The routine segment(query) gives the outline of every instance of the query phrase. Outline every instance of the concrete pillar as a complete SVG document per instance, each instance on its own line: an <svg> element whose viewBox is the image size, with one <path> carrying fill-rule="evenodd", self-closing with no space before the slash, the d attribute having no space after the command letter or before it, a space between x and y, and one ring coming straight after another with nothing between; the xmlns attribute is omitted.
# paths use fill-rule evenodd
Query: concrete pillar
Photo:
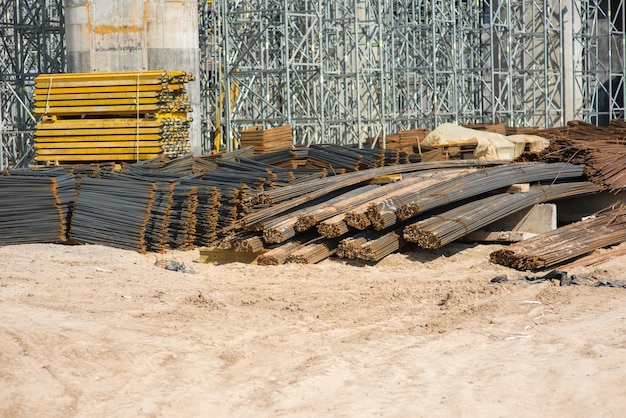
<svg viewBox="0 0 626 418"><path fill-rule="evenodd" d="M68 68L69 72L111 72L153 70L179 70L191 72L197 79L187 85L190 101L195 114L190 130L191 152L197 155L201 153L199 59L198 8L196 0L67 0L65 7L67 56Z"/></svg>

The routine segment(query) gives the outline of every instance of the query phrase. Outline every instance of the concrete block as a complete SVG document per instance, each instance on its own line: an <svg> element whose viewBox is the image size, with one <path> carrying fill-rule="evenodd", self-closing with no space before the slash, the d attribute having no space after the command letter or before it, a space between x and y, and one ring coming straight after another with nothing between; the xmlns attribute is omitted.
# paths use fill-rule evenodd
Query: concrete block
<svg viewBox="0 0 626 418"><path fill-rule="evenodd" d="M557 228L557 208L555 204L537 204L530 208L516 212L477 231L471 233L466 236L464 240L469 241L475 241L514 242L523 240L539 234L551 231Z"/></svg>
<svg viewBox="0 0 626 418"><path fill-rule="evenodd" d="M514 184L510 186L507 190L508 193L524 193L529 192L530 188L530 184L528 183L522 183L518 184Z"/></svg>

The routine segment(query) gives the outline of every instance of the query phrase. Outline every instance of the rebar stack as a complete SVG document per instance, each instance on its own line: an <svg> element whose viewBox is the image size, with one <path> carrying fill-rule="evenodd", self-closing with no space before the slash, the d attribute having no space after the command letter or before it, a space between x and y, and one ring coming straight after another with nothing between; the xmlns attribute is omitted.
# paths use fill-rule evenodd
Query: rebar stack
<svg viewBox="0 0 626 418"><path fill-rule="evenodd" d="M366 261L375 262L379 261L388 255L402 248L405 244L403 237L398 232L392 231L377 238L363 243L357 257Z"/></svg>
<svg viewBox="0 0 626 418"><path fill-rule="evenodd" d="M156 185L150 182L106 179L94 179L85 176L81 181L74 211L70 237L80 242L105 245L114 247L142 252L147 251L145 235L155 196Z"/></svg>
<svg viewBox="0 0 626 418"><path fill-rule="evenodd" d="M0 245L33 243L64 242L67 238L66 210L59 195L59 188L74 188L74 180L72 175L64 175L52 177L16 175L6 176L0 175L0 218Z"/></svg>
<svg viewBox="0 0 626 418"><path fill-rule="evenodd" d="M403 237L408 241L416 243L421 247L427 249L437 249L468 234L520 210L524 209L536 204L572 196L580 196L599 192L599 187L589 182L567 183L532 187L529 192L517 193L503 193L476 200L440 214L404 227Z"/></svg>
<svg viewBox="0 0 626 418"><path fill-rule="evenodd" d="M537 270L548 269L598 249L621 243L626 241L626 214L623 203L620 202L612 207L584 220L573 223L506 247L490 254L490 258L492 262L520 270Z"/></svg>
<svg viewBox="0 0 626 418"><path fill-rule="evenodd" d="M303 244L297 241L291 241L279 247L274 248L259 256L257 262L260 265L277 265L284 264L289 256L293 253L299 249L303 247Z"/></svg>
<svg viewBox="0 0 626 418"><path fill-rule="evenodd" d="M516 183L563 180L581 177L584 172L584 167L566 163L514 163L488 168L446 181L415 193L408 193L397 197L393 208L398 219L406 220L422 212L441 206L509 186Z"/></svg>
<svg viewBox="0 0 626 418"><path fill-rule="evenodd" d="M308 244L296 250L286 258L286 263L311 264L317 263L333 255L336 251L338 240L324 240L322 241Z"/></svg>
<svg viewBox="0 0 626 418"><path fill-rule="evenodd" d="M626 145L596 141L585 141L560 138L552 140L549 147L539 154L531 157L544 161L566 161L585 165L587 175L590 180L612 192L618 192L626 187L626 174L623 169L626 164Z"/></svg>

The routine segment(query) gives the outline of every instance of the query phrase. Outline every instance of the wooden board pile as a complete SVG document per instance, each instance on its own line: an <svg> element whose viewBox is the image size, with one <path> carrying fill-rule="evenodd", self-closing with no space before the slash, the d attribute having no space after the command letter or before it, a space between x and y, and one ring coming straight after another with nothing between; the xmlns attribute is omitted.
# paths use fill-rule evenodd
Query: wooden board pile
<svg viewBox="0 0 626 418"><path fill-rule="evenodd" d="M240 133L241 147L253 147L255 155L292 148L292 129L290 124L285 125L273 128L265 129L259 126L255 126L243 129Z"/></svg>
<svg viewBox="0 0 626 418"><path fill-rule="evenodd" d="M139 72L52 74L41 74L35 78L34 114L42 119L35 127L35 141L36 161L49 163L54 162L136 161L150 159L159 155L180 156L190 151L189 133L190 119L186 114L192 111L184 85L194 79L190 73L178 71L143 71Z"/></svg>

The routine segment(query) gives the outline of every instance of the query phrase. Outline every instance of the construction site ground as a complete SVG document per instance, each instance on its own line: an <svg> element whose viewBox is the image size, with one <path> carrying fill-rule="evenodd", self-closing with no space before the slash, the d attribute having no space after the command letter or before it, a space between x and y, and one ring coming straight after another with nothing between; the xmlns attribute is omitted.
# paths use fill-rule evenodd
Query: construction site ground
<svg viewBox="0 0 626 418"><path fill-rule="evenodd" d="M555 280L532 284L519 279L528 274L490 263L488 254L502 246L453 244L435 252L418 251L393 254L374 266L329 259L315 265L260 266L237 263L223 265L197 264L198 251L173 251L163 254L142 254L101 246L40 244L0 247L0 417L120 416L125 417L222 416L434 417L438 416L595 417L623 416L626 406L623 389L626 385L626 288L593 286L601 279L625 279L626 257L569 272L585 279L577 286L560 286ZM173 260L182 263L196 274L165 269ZM507 274L508 281L491 285L491 278Z"/></svg>

